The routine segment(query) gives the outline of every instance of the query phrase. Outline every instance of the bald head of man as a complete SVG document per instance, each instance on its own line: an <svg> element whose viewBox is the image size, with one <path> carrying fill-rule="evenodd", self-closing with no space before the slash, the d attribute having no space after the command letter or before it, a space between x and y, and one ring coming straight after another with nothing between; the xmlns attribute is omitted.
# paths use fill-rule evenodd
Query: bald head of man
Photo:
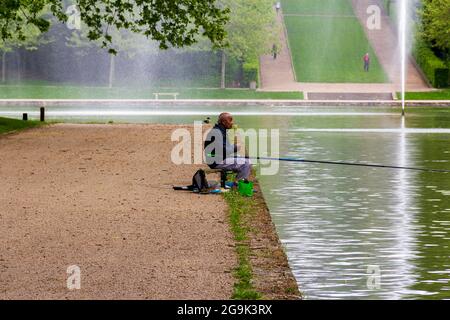
<svg viewBox="0 0 450 320"><path fill-rule="evenodd" d="M219 115L218 122L220 124L226 129L231 129L233 125L233 118L230 113L224 112Z"/></svg>

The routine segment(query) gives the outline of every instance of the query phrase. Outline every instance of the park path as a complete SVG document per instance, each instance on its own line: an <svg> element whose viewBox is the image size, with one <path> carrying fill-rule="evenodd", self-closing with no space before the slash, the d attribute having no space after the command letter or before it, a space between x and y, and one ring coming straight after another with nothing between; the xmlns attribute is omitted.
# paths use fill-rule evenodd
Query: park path
<svg viewBox="0 0 450 320"><path fill-rule="evenodd" d="M290 54L285 27L283 21L283 15L281 9L276 16L280 26L279 36L281 48L275 60L271 54L260 56L260 75L262 88L266 90L281 90L295 86L296 86L295 78Z"/></svg>
<svg viewBox="0 0 450 320"><path fill-rule="evenodd" d="M188 185L198 165L175 165L171 160L171 132L180 126L160 125L108 125L58 124L0 137L0 244L0 299L230 299L234 281L232 271L236 264L233 238L229 230L227 205L221 196L197 194L172 190L172 185ZM68 290L66 283L68 277L67 268L72 265L80 266L81 286L79 290Z"/></svg>
<svg viewBox="0 0 450 320"><path fill-rule="evenodd" d="M385 11L381 0L352 0L354 11L362 26L370 43L376 54L380 63L397 90L401 88L401 78L400 49L396 31L389 17ZM412 62L410 57L407 63L407 72L406 87L408 91L415 91L430 90L427 84L423 79L416 67ZM370 5L375 5L381 9L381 29L371 29L367 28L367 21L368 15L366 11Z"/></svg>
<svg viewBox="0 0 450 320"><path fill-rule="evenodd" d="M353 0L352 3L354 8L355 14L361 23L370 42L380 62L387 73L391 83L308 83L296 82L288 44L287 35L283 19L283 14L281 10L277 17L278 20L283 27L280 31L280 41L282 47L277 59L273 59L272 55L263 55L260 59L261 91L301 91L305 93L305 98L308 99L308 93L337 93L341 92L346 93L393 93L400 90L400 69L399 71L397 40L395 32L386 13L382 10L382 29L373 31L366 28L366 23L367 15L366 10L369 5L375 4L383 8L381 2L376 0ZM412 91L428 91L431 89L421 77L419 72L410 60L408 64L407 90ZM297 15L300 19L302 15Z"/></svg>

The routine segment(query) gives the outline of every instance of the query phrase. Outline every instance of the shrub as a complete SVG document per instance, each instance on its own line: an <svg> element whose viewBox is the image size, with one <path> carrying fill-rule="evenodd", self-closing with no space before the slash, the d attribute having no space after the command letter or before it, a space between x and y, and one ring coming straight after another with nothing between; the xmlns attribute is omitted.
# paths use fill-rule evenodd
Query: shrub
<svg viewBox="0 0 450 320"><path fill-rule="evenodd" d="M391 1L392 0L383 0L384 9L385 9L387 14L390 15Z"/></svg>
<svg viewBox="0 0 450 320"><path fill-rule="evenodd" d="M246 62L243 65L243 75L244 85L248 87L252 81L254 81L258 83L259 75L259 64L258 60L254 60Z"/></svg>
<svg viewBox="0 0 450 320"><path fill-rule="evenodd" d="M238 83L242 82L242 65L240 61L234 58L227 56L226 65L226 86L229 87L235 87L239 84Z"/></svg>
<svg viewBox="0 0 450 320"><path fill-rule="evenodd" d="M449 69L441 59L440 60L422 39L417 39L415 47L413 51L413 55L417 63L420 67L427 78L434 87L439 88L449 87Z"/></svg>

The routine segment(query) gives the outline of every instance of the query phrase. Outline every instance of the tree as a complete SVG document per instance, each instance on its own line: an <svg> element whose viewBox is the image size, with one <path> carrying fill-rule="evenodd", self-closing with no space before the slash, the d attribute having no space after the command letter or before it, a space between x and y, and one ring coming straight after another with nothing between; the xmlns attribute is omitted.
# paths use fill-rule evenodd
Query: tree
<svg viewBox="0 0 450 320"><path fill-rule="evenodd" d="M6 54L15 50L23 48L27 50L36 50L39 45L50 42L50 40L43 37L40 31L36 26L32 25L28 25L23 27L25 33L23 37L19 37L15 35L5 40L4 39L0 40L0 48L2 65L1 76L1 81L4 82L6 81ZM19 67L18 74L20 80L20 53L18 53L18 63Z"/></svg>
<svg viewBox="0 0 450 320"><path fill-rule="evenodd" d="M277 22L275 10L273 8L273 1L269 0L222 0L223 5L230 9L230 20L226 26L227 40L230 45L222 49L221 78L221 87L225 89L225 69L227 56L242 61L249 61L258 59L260 55L270 52L274 42L279 49L278 31L280 27Z"/></svg>
<svg viewBox="0 0 450 320"><path fill-rule="evenodd" d="M274 43L280 48L278 36L281 27L278 23L276 17L276 13L274 9L272 0L219 0L220 7L225 8L229 11L230 18L225 27L227 45L220 48L214 47L204 39L198 38L195 45L184 49L184 51L209 51L213 50L217 52L221 55L221 88L225 88L226 63L228 59L235 59L241 62L254 60L258 59L260 55L270 52Z"/></svg>
<svg viewBox="0 0 450 320"><path fill-rule="evenodd" d="M1 74L2 74L1 78L1 82L5 82L6 80L6 55L7 53L12 51L14 46L13 45L14 41L11 39L12 40L4 41L0 42L1 59L2 63L2 69Z"/></svg>
<svg viewBox="0 0 450 320"><path fill-rule="evenodd" d="M110 53L117 52L112 46L114 40L109 31L112 26L120 31L126 29L156 41L161 49L166 49L170 46L181 47L195 44L198 34L205 36L217 47L225 45L225 32L224 27L228 19L228 10L219 8L214 0L179 0L175 1L159 0L114 0L74 0L80 11L80 17L88 30L87 35L90 40L101 42L102 47L109 48ZM26 36L26 25L33 25L43 32L48 31L50 26L50 17L40 17L39 14L46 6L59 21L64 22L68 19L64 11L64 1L60 0L1 0L0 5L0 28L1 36L4 41L17 37L22 38Z"/></svg>
<svg viewBox="0 0 450 320"><path fill-rule="evenodd" d="M119 30L113 28L108 31L115 39L112 47L116 53L114 54L110 54L109 61L109 68L108 85L110 89L113 86L115 77L115 61L117 55L125 55L129 58L131 58L137 54L137 52L148 52L155 51L157 47L154 42L148 41L144 36L133 33L127 30ZM66 46L78 48L81 54L87 54L87 50L93 48L102 48L102 42L98 40L96 41L89 40L86 29L83 24L79 31L72 32L70 38L67 38Z"/></svg>
<svg viewBox="0 0 450 320"><path fill-rule="evenodd" d="M428 0L424 2L421 12L422 22L422 35L434 46L443 52L447 54L447 60L450 50L450 0Z"/></svg>

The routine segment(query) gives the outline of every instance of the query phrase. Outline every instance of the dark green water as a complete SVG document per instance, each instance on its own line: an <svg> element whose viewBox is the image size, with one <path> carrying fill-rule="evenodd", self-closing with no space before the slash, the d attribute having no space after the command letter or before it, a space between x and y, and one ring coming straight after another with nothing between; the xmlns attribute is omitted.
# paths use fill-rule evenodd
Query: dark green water
<svg viewBox="0 0 450 320"><path fill-rule="evenodd" d="M345 298L368 299L441 299L450 297L450 174L286 162L282 162L276 176L260 176L262 188L281 239L286 249L293 272L303 293L310 299L338 299ZM355 161L395 165L450 169L450 109L410 109L403 121L396 110L384 109L240 107L226 109L235 114L235 120L244 128L280 128L280 152L283 156L336 161ZM69 121L105 121L177 123L192 123L205 117L216 115L226 108L208 107L145 107L83 108L60 107L47 109L49 117ZM0 115L19 116L21 111L33 111L29 108L0 107ZM372 287L368 266L380 271L379 286Z"/></svg>

